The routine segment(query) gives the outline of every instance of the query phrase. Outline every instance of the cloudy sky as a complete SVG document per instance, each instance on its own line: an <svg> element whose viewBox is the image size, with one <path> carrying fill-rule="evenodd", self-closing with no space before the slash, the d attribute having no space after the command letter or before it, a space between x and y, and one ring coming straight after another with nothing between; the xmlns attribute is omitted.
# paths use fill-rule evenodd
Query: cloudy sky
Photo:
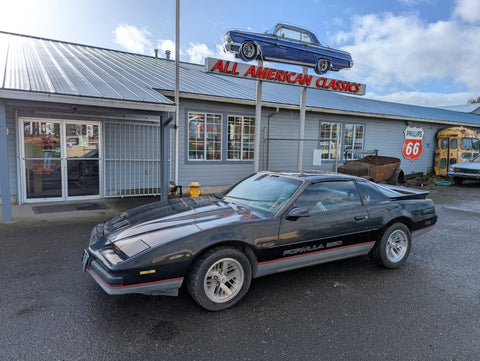
<svg viewBox="0 0 480 361"><path fill-rule="evenodd" d="M434 106L466 104L468 99L480 97L480 0L296 0L259 1L255 0L226 0L222 1L204 0L180 0L180 57L182 61L203 64L206 56L229 57L220 49L225 31L234 28L263 32L279 21L307 28L314 32L323 44L348 50L356 63L352 69L327 75L331 77L365 83L367 87L366 97L411 104ZM158 48L162 54L168 48L174 55L175 19L175 0L5 0L0 7L0 30L150 55ZM284 65L273 65L280 68Z"/></svg>

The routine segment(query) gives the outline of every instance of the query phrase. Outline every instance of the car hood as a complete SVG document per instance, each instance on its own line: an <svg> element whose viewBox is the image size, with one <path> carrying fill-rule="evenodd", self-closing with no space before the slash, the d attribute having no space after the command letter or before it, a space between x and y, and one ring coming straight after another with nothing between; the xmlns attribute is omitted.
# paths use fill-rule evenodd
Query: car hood
<svg viewBox="0 0 480 361"><path fill-rule="evenodd" d="M250 210L234 203L222 200L212 196L205 197L170 199L165 201L155 202L126 211L106 221L103 227L103 234L107 236L108 240L115 243L138 236L142 236L142 241L153 247L160 242L162 243L214 227L239 221L244 221L255 217ZM162 231L161 237L149 237L147 235Z"/></svg>
<svg viewBox="0 0 480 361"><path fill-rule="evenodd" d="M476 162L467 162L465 163L460 163L452 165L451 167L455 169L465 169L480 170L480 163Z"/></svg>

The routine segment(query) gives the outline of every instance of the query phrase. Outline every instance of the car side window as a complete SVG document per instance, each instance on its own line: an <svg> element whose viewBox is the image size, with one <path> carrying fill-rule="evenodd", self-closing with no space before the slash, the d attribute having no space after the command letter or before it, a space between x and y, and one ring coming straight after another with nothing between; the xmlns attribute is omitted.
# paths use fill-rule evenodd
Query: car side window
<svg viewBox="0 0 480 361"><path fill-rule="evenodd" d="M277 32L277 34L275 35L289 39L298 41L301 40L301 34L297 31L292 29L286 28L280 28Z"/></svg>
<svg viewBox="0 0 480 361"><path fill-rule="evenodd" d="M305 208L312 214L323 212L340 210L361 205L360 197L353 181L329 181L325 182L321 182L309 185L296 200L293 207L300 208Z"/></svg>
<svg viewBox="0 0 480 361"><path fill-rule="evenodd" d="M378 190L370 183L367 181L358 181L357 183L359 188L362 200L365 204L369 204L381 202L388 200L389 198Z"/></svg>
<svg viewBox="0 0 480 361"><path fill-rule="evenodd" d="M307 43L311 43L313 42L309 34L305 33L301 33L301 41Z"/></svg>

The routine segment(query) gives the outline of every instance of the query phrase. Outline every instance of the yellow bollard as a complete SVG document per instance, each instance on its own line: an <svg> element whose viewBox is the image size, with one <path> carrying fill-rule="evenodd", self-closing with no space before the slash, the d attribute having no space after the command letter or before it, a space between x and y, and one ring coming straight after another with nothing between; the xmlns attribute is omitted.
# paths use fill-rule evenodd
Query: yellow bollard
<svg viewBox="0 0 480 361"><path fill-rule="evenodd" d="M199 196L204 193L200 190L201 185L197 182L193 182L193 180L189 185L189 189L187 193L190 197L199 197Z"/></svg>

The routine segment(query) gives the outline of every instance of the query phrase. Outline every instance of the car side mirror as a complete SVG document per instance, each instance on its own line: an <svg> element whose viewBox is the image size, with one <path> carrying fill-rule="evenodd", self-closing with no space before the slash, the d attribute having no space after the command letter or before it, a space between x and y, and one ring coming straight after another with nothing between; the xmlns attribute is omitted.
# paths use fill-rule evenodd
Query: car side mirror
<svg viewBox="0 0 480 361"><path fill-rule="evenodd" d="M287 213L286 218L288 220L296 220L301 217L309 217L310 215L309 211L305 208L293 208Z"/></svg>

